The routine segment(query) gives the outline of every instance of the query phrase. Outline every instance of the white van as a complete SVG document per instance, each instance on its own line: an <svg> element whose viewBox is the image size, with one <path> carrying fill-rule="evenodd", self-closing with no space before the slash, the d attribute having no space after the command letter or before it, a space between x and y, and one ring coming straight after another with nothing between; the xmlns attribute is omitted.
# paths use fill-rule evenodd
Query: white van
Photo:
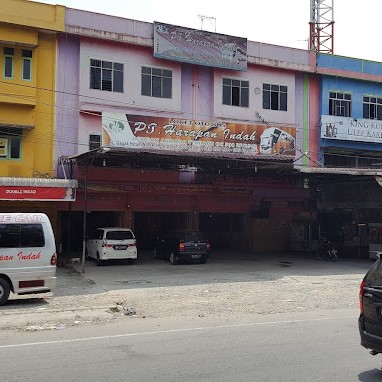
<svg viewBox="0 0 382 382"><path fill-rule="evenodd" d="M97 228L86 241L86 256L89 258L94 258L99 266L106 260L117 260L128 259L129 263L131 264L135 262L137 258L137 254L136 239L131 229L116 227Z"/></svg>
<svg viewBox="0 0 382 382"><path fill-rule="evenodd" d="M50 221L47 215L40 213L0 213L0 305L4 305L7 301L9 297L10 291L20 295L24 294L43 293L51 291L54 287L56 282L56 271L57 257L54 236Z"/></svg>

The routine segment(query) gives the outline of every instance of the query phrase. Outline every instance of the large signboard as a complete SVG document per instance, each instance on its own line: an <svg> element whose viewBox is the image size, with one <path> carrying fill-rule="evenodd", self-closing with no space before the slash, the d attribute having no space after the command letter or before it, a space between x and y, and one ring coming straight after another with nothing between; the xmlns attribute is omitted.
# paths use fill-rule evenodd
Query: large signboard
<svg viewBox="0 0 382 382"><path fill-rule="evenodd" d="M382 143L382 121L366 119L323 115L321 117L321 138L336 140L341 140L365 142Z"/></svg>
<svg viewBox="0 0 382 382"><path fill-rule="evenodd" d="M235 153L248 156L281 154L294 156L296 132L294 127L272 127L268 125L246 124L237 123L170 118L112 113L105 112L102 116L102 146L131 148L142 149L142 148L178 152Z"/></svg>
<svg viewBox="0 0 382 382"><path fill-rule="evenodd" d="M23 200L56 201L75 201L75 188L67 187L69 188L61 187L46 187L24 186L0 186L0 200Z"/></svg>
<svg viewBox="0 0 382 382"><path fill-rule="evenodd" d="M195 64L237 70L247 70L247 39L214 33L201 30L196 30L162 23L154 22L154 57Z"/></svg>

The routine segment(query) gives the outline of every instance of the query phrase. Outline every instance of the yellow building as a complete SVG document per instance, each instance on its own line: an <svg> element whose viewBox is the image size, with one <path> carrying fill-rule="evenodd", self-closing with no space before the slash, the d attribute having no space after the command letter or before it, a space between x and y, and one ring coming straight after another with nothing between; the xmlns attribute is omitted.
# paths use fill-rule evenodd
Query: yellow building
<svg viewBox="0 0 382 382"><path fill-rule="evenodd" d="M52 179L54 175L53 163L54 155L56 60L56 46L57 34L65 31L65 7L45 4L24 0L1 0L0 13L0 211L34 211L47 212L54 220L54 200L68 200L70 181Z"/></svg>

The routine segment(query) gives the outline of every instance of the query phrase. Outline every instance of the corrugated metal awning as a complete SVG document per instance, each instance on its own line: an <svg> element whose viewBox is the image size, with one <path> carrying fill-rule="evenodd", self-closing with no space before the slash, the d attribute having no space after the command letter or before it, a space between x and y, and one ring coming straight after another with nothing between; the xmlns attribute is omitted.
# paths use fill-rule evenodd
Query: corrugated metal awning
<svg viewBox="0 0 382 382"><path fill-rule="evenodd" d="M73 188L77 188L78 184L77 180L73 179L56 179L34 178L29 178L7 177L0 177L0 186L21 186L44 187L54 187Z"/></svg>
<svg viewBox="0 0 382 382"><path fill-rule="evenodd" d="M330 174L339 175L343 174L343 175L378 176L382 176L382 169L358 168L338 168L316 167L302 167L298 169L299 172L309 174Z"/></svg>
<svg viewBox="0 0 382 382"><path fill-rule="evenodd" d="M31 130L29 129L34 129L35 127L34 125L30 125L12 124L8 124L0 123L0 128L13 128L22 129L26 129Z"/></svg>
<svg viewBox="0 0 382 382"><path fill-rule="evenodd" d="M75 155L60 158L61 163L75 163L80 166L105 167L127 167L145 169L180 170L187 168L193 168L196 172L211 173L254 173L258 170L273 172L277 169L289 172L293 171L293 163L294 157L286 155L249 155L238 153L193 152L183 151L172 151L143 149L115 148L104 147Z"/></svg>

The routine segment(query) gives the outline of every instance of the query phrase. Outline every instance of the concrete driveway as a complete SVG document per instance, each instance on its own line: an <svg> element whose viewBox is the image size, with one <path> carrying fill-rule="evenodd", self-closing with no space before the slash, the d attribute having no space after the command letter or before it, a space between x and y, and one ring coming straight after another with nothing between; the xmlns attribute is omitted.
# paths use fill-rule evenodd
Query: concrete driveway
<svg viewBox="0 0 382 382"><path fill-rule="evenodd" d="M167 260L154 260L150 252L139 253L139 258L136 264L130 265L119 262L111 262L99 267L92 259L85 262L85 269L84 278L94 281L95 284L102 285L106 288L124 288L185 285L191 285L210 282L244 282L259 279L276 280L285 276L331 276L357 273L364 274L374 262L367 259L347 259L339 258L337 263L317 260L311 255L307 253L293 253L251 254L230 250L212 252L207 264L188 263L172 265ZM69 265L82 275L82 264L76 263Z"/></svg>
<svg viewBox="0 0 382 382"><path fill-rule="evenodd" d="M307 254L255 254L251 255L233 251L213 252L207 264L186 264L172 265L163 260L153 260L150 253L141 253L138 262L133 265L114 263L98 267L95 262L86 261L84 274L80 263L74 263L69 267L57 269L57 286L52 293L43 295L17 296L12 295L8 304L0 309L0 327L4 329L31 330L55 329L87 323L93 325L123 317L127 314L137 319L176 317L222 317L236 315L242 317L263 314L299 312L317 312L336 309L357 309L359 286L364 275L373 262L369 260L341 259L335 263L315 260Z"/></svg>

